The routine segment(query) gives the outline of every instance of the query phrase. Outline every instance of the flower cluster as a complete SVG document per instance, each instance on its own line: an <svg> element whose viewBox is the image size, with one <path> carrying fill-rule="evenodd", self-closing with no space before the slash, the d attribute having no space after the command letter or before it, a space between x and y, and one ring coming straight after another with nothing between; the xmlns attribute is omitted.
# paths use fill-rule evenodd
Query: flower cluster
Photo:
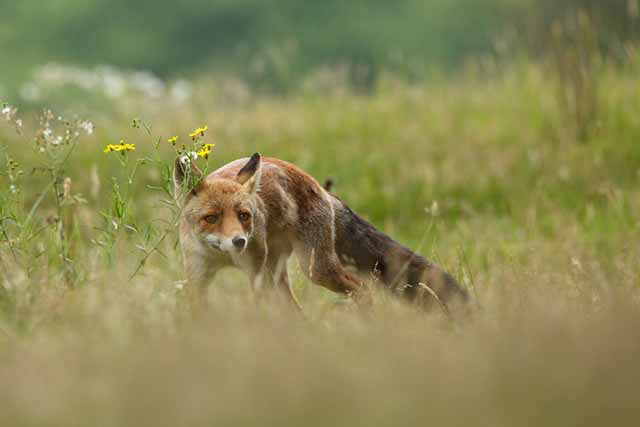
<svg viewBox="0 0 640 427"><path fill-rule="evenodd" d="M0 113L4 116L6 120L10 120L15 113L16 109L5 103L5 104L2 105L2 110L1 108Z"/></svg>
<svg viewBox="0 0 640 427"><path fill-rule="evenodd" d="M189 146L183 144L176 148L176 152L179 156L180 161L185 165L200 158L208 159L209 155L210 155L215 144L211 143L204 143L202 139L208 130L208 126L204 125L193 130L189 135L192 142ZM179 137L174 135L166 141L175 147Z"/></svg>
<svg viewBox="0 0 640 427"><path fill-rule="evenodd" d="M22 126L22 120L16 117L17 112L17 108L13 107L6 103L0 103L0 116L4 117L6 121L13 124L19 133Z"/></svg>
<svg viewBox="0 0 640 427"><path fill-rule="evenodd" d="M86 121L81 121L78 126L82 129L89 135L93 134L94 130L95 130L95 126L91 121L85 120Z"/></svg>
<svg viewBox="0 0 640 427"><path fill-rule="evenodd" d="M199 158L208 159L215 144L211 143L205 143L203 140L205 133L208 129L207 125L194 129L189 135L191 139L190 143L186 144L178 144L179 137L175 135L166 139L167 143L174 147L174 150L177 155L180 162L184 165L188 165L194 162ZM127 152L136 150L135 144L126 143L123 139L117 144L109 144L103 149L104 153L118 152L124 157ZM145 129L150 136L150 127L138 118L134 118L132 122L132 128ZM160 139L154 146L157 150Z"/></svg>
<svg viewBox="0 0 640 427"><path fill-rule="evenodd" d="M191 151L190 151L180 157L179 160L183 165L186 165L193 161L197 160L198 156L197 152Z"/></svg>
<svg viewBox="0 0 640 427"><path fill-rule="evenodd" d="M11 158L8 158L6 165L6 174L8 178L10 183L9 188L10 193L15 194L19 192L20 188L18 184L18 181L23 174L23 172L20 168L20 164Z"/></svg>
<svg viewBox="0 0 640 427"><path fill-rule="evenodd" d="M61 116L57 116L50 110L45 110L39 118L40 126L36 133L35 140L40 152L44 152L50 149L55 149L59 147L66 146L76 141L83 132L89 135L93 134L95 127L92 121L75 119L71 120L66 119Z"/></svg>
<svg viewBox="0 0 640 427"><path fill-rule="evenodd" d="M134 151L135 149L135 144L131 144L127 143L126 144L124 140L119 140L121 141L117 144L109 144L103 149L104 153L116 152L120 152L123 156L126 152L130 151Z"/></svg>
<svg viewBox="0 0 640 427"><path fill-rule="evenodd" d="M207 131L209 126L205 125L204 127L200 127L196 129L191 133L188 135L193 139L191 140L196 141L203 137L206 130Z"/></svg>
<svg viewBox="0 0 640 427"><path fill-rule="evenodd" d="M208 159L209 154L211 153L211 149L216 145L211 143L210 143L206 143L197 153L198 157Z"/></svg>

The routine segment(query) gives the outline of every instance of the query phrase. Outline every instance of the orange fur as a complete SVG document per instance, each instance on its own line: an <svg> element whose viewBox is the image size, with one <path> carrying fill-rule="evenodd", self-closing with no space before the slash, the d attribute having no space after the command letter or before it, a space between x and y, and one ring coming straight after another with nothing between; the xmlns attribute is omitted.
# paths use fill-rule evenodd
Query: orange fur
<svg viewBox="0 0 640 427"><path fill-rule="evenodd" d="M287 269L287 260L294 252L303 271L311 281L336 292L352 295L362 288L362 276L376 274L387 286L427 284L443 297L456 294L466 296L453 279L422 258L380 232L349 209L343 202L323 188L314 178L293 164L274 158L263 158L257 153L250 158L235 160L203 178L197 187L185 196L180 228L180 235L187 277L191 284L204 288L222 266L233 265L247 272L255 288L271 285L283 292L290 301L299 306L291 289ZM175 174L176 192L184 185L185 168L177 161ZM200 173L194 168L191 173Z"/></svg>

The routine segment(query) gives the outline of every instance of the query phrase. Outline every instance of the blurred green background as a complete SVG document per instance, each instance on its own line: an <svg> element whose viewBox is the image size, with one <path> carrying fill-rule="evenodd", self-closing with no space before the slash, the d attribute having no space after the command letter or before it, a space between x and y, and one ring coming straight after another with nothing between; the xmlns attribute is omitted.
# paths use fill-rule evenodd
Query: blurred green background
<svg viewBox="0 0 640 427"><path fill-rule="evenodd" d="M382 70L393 71L395 75L409 79L427 79L435 69L447 71L455 68L467 57L510 53L522 46L535 53L547 48L544 41L550 25L580 8L597 18L602 47L613 55L628 40L636 35L637 2L633 0L353 0L190 0L168 1L146 0L23 0L17 1L1 0L0 8L0 96L12 99L38 66L51 62L86 67L108 64L119 68L147 70L164 79L221 74L235 76L250 84L276 93L294 89L311 71L323 66L348 65L350 83L357 88L372 90Z"/></svg>
<svg viewBox="0 0 640 427"><path fill-rule="evenodd" d="M177 0L0 0L0 105L0 160L0 426L315 425L465 425L470 413L487 425L515 426L640 425L637 401L640 309L640 85L639 0ZM482 307L466 322L441 321L379 293L371 306L351 304L310 283L292 262L292 280L308 321L252 296L245 276L229 270L217 276L209 293L210 309L203 317L190 308L176 232L170 172L177 153L167 139L176 134L189 150L191 130L208 125L204 143L217 143L211 158L197 160L208 171L256 151L293 162L318 179L334 178L336 195L386 233L450 271ZM125 156L103 153L104 147L122 140L137 146Z"/></svg>

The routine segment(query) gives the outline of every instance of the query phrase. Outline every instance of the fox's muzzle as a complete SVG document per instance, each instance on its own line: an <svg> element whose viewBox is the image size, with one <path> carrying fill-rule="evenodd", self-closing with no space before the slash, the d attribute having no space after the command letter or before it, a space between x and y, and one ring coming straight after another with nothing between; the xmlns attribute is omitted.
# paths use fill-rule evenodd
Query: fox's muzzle
<svg viewBox="0 0 640 427"><path fill-rule="evenodd" d="M206 240L210 247L225 252L243 251L246 248L248 241L247 237L242 235L238 235L231 238L221 238L212 234L208 234Z"/></svg>

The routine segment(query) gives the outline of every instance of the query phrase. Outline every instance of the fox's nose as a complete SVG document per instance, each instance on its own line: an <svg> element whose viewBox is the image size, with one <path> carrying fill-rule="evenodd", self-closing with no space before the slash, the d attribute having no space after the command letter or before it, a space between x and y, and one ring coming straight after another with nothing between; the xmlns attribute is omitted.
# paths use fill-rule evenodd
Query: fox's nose
<svg viewBox="0 0 640 427"><path fill-rule="evenodd" d="M244 249L244 248L246 245L247 241L245 237L239 236L237 236L232 239L232 243L236 248L240 249Z"/></svg>

